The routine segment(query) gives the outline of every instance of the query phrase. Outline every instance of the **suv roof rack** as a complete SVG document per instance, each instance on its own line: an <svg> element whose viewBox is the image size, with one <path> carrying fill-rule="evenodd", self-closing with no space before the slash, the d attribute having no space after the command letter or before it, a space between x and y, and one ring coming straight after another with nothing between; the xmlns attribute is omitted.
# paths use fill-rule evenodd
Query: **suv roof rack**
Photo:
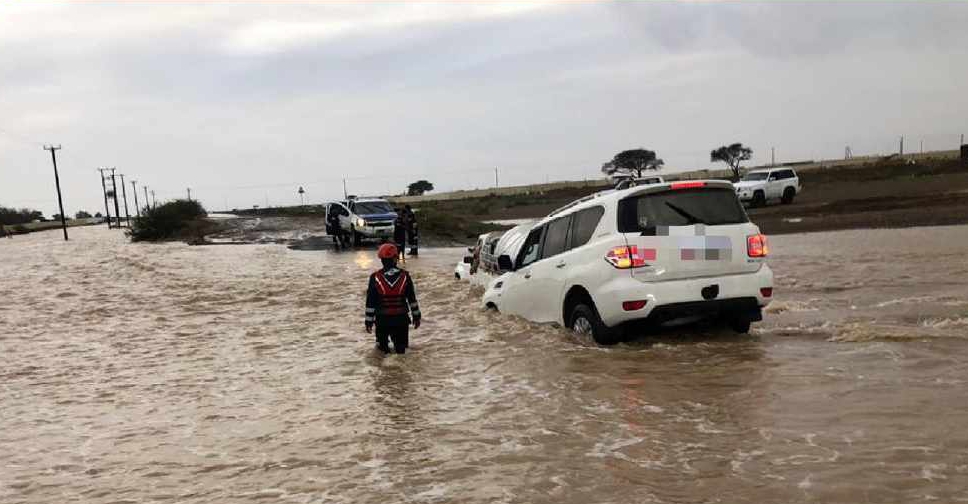
<svg viewBox="0 0 968 504"><path fill-rule="evenodd" d="M580 198L565 205L549 213L546 217L551 217L580 204L594 199L609 193L614 192L613 190L606 190L604 191L600 191L584 197Z"/></svg>

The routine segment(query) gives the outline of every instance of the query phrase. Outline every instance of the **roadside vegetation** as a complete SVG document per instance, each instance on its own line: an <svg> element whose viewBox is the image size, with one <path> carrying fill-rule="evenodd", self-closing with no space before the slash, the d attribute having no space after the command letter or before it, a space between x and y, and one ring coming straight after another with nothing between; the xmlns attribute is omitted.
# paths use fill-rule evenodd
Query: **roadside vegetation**
<svg viewBox="0 0 968 504"><path fill-rule="evenodd" d="M508 229L512 226L506 226L484 223L472 216L457 214L432 207L421 207L417 214L417 218L421 242L431 246L473 243L476 238L481 234L492 231Z"/></svg>
<svg viewBox="0 0 968 504"><path fill-rule="evenodd" d="M0 206L0 224L8 226L12 226L29 223L38 220L43 220L43 214L42 212L27 208L21 208L19 209Z"/></svg>
<svg viewBox="0 0 968 504"><path fill-rule="evenodd" d="M151 241L184 240L190 243L199 243L204 241L204 235L214 231L217 225L205 219L207 212L198 201L181 199L168 202L146 210L140 218L133 219L129 233L132 241Z"/></svg>

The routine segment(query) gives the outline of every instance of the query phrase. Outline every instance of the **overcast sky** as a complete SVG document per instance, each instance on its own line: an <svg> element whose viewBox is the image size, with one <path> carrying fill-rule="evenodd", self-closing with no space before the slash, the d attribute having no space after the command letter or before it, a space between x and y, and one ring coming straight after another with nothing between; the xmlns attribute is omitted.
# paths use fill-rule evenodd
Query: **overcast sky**
<svg viewBox="0 0 968 504"><path fill-rule="evenodd" d="M295 191L302 184L313 203L342 196L342 177L347 177L351 194L395 193L417 178L427 178L440 190L491 186L497 166L501 185L599 177L600 164L625 148L655 149L671 171L709 167L709 149L738 140L754 147L754 162L768 162L772 145L781 160L842 156L847 144L858 154L895 151L899 135L906 135L906 150L955 148L960 134L968 131L968 2L731 3L671 2L469 2L225 3L194 5L189 2L59 3L35 1L0 3L0 205L33 207L52 215L56 208L49 154L40 148L45 141L64 145L58 155L67 212L104 210L96 166L110 166L156 190L159 199L183 196L188 186L210 209L299 202Z"/></svg>

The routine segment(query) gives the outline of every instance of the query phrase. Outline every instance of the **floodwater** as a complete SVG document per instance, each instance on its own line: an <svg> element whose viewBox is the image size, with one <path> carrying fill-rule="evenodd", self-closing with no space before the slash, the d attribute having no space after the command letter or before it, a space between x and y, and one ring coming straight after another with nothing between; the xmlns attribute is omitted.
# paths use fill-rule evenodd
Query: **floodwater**
<svg viewBox="0 0 968 504"><path fill-rule="evenodd" d="M72 229L69 244L50 231L0 242L0 502L383 503L387 502L668 503L861 502L968 502L968 226L785 235L773 239L777 299L750 336L739 337L714 329L690 329L603 349L553 327L535 325L477 308L478 295L451 276L460 249L427 250L411 263L426 319L407 355L380 357L362 328L362 296L367 273L376 266L373 252L298 251L278 245L208 246L128 244L119 233L101 228Z"/></svg>

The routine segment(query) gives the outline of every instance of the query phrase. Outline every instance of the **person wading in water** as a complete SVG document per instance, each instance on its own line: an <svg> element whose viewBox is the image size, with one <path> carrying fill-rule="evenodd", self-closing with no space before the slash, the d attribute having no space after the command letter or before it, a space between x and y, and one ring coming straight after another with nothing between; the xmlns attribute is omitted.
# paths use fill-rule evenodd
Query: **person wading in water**
<svg viewBox="0 0 968 504"><path fill-rule="evenodd" d="M377 346L383 353L390 353L389 342L392 341L394 350L397 354L404 354L409 344L409 326L412 322L414 329L420 328L421 314L416 297L414 284L408 272L396 266L399 252L395 244L385 243L378 249L378 256L384 265L381 269L370 275L366 298L365 313L365 328L367 333L371 333L375 325Z"/></svg>

